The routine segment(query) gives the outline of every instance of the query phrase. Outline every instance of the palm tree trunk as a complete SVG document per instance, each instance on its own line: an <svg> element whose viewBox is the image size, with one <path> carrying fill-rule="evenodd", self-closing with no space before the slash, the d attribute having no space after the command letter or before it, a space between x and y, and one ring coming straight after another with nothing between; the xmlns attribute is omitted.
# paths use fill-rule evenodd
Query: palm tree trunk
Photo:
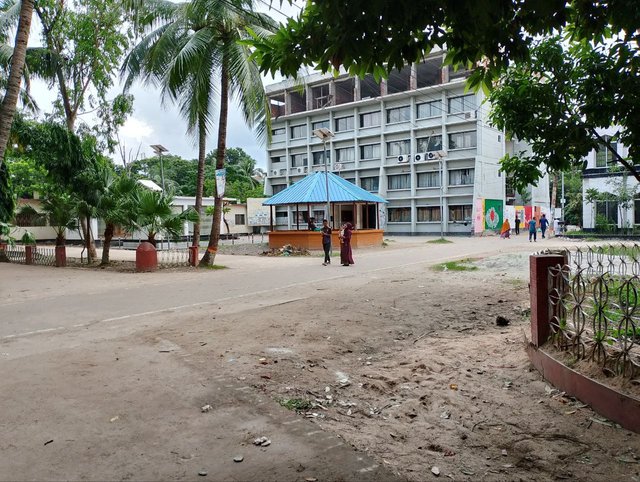
<svg viewBox="0 0 640 482"><path fill-rule="evenodd" d="M104 239L102 253L101 265L108 265L110 260L109 258L110 250L110 244L112 240L115 226L111 223L106 225L104 233Z"/></svg>
<svg viewBox="0 0 640 482"><path fill-rule="evenodd" d="M197 183L196 188L195 209L200 218L197 223L194 223L193 241L192 246L199 246L202 212L202 204L204 181L205 162L206 154L206 125L204 119L200 119L198 127L199 131L199 149L198 160Z"/></svg>
<svg viewBox="0 0 640 482"><path fill-rule="evenodd" d="M29 38L31 22L34 5L34 0L23 0L22 2L18 26L13 53L11 60L9 76L7 84L7 89L0 108L0 166L2 165L14 115L16 110L17 103L20 92L21 79L24 70L27 46Z"/></svg>
<svg viewBox="0 0 640 482"><path fill-rule="evenodd" d="M92 245L91 233L91 229L90 224L91 220L90 216L86 216L86 230L85 243L87 250L87 254L88 264L91 264L93 260L96 256L95 250L95 246Z"/></svg>
<svg viewBox="0 0 640 482"><path fill-rule="evenodd" d="M220 111L217 148L216 169L223 169L226 151L226 140L227 128L229 91L228 60L223 56L221 70L221 88ZM213 222L211 228L210 237L207 249L198 265L205 266L214 264L219 242L220 232L220 227L222 214L223 194L217 192L217 183L216 186L216 194L214 208Z"/></svg>

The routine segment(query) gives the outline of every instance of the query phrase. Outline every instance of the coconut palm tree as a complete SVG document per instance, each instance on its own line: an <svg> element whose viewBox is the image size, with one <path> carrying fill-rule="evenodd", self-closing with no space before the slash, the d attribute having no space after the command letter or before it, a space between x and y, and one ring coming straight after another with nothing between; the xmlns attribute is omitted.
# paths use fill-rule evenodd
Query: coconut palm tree
<svg viewBox="0 0 640 482"><path fill-rule="evenodd" d="M231 95L239 102L248 125L257 127L257 133L262 138L268 131L267 102L258 67L252 59L249 47L239 41L248 37L248 31L260 36L270 34L277 25L268 15L255 12L253 0L193 0L185 4L157 1L161 12L161 19L148 22L146 35L125 60L122 71L127 77L127 86L137 78L159 86L165 98L179 104L183 116L187 119L188 131L197 137L199 149L196 194L196 210L201 214L207 136L212 123L215 103L218 103L219 113L216 169L224 169L228 107ZM220 231L222 195L216 197L216 210L208 249L201 263L212 263L211 254L217 247ZM200 228L198 224L194 229L194 246L199 244Z"/></svg>
<svg viewBox="0 0 640 482"><path fill-rule="evenodd" d="M24 0L19 4L14 4L8 11L4 11L0 23L0 27L5 34L9 20L17 15L19 16L18 25L13 52L11 59L6 91L0 107L0 166L2 165L7 144L10 134L11 127L21 89L21 82L25 66L25 61L32 17L34 6L34 0ZM5 7L4 1L2 7Z"/></svg>

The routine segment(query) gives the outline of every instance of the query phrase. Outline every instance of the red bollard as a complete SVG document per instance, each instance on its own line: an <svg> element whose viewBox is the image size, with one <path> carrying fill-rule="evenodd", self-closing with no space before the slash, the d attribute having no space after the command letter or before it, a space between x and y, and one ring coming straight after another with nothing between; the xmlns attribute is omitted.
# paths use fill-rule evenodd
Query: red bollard
<svg viewBox="0 0 640 482"><path fill-rule="evenodd" d="M189 249L189 264L192 266L196 267L198 266L199 258L199 247L197 246L190 246Z"/></svg>
<svg viewBox="0 0 640 482"><path fill-rule="evenodd" d="M55 249L55 266L58 267L66 267L66 246L56 246Z"/></svg>
<svg viewBox="0 0 640 482"><path fill-rule="evenodd" d="M157 270L158 265L157 258L157 252L155 247L150 243L145 241L141 243L136 250L136 272L148 272Z"/></svg>
<svg viewBox="0 0 640 482"><path fill-rule="evenodd" d="M25 264L27 265L31 265L33 264L36 247L31 245L26 245L25 248Z"/></svg>
<svg viewBox="0 0 640 482"><path fill-rule="evenodd" d="M567 261L565 255L543 254L543 255L530 255L530 290L531 312L531 334L532 338L531 342L537 347L542 346L549 337L551 333L548 274L550 267L566 264Z"/></svg>

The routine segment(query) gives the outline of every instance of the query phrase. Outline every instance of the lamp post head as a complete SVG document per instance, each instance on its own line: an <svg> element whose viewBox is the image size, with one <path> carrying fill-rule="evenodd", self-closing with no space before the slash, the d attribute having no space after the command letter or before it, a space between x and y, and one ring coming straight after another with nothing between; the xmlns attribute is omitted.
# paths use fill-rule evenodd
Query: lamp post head
<svg viewBox="0 0 640 482"><path fill-rule="evenodd" d="M150 146L157 155L161 155L161 154L169 152L165 147L159 144L155 145L152 145Z"/></svg>
<svg viewBox="0 0 640 482"><path fill-rule="evenodd" d="M320 139L320 140L325 141L330 138L334 137L335 135L330 129L326 128L323 128L325 127L313 130L313 135Z"/></svg>

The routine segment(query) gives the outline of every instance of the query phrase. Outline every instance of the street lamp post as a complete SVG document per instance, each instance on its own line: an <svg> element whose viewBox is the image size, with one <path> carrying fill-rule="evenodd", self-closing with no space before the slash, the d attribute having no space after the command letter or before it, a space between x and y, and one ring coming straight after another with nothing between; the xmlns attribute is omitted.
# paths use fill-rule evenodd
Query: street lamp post
<svg viewBox="0 0 640 482"><path fill-rule="evenodd" d="M326 145L327 140L335 136L333 132L327 128L320 128L313 131L313 134L323 142L323 155L325 176L326 190L326 200L327 218L330 224L333 225L331 217L330 199L329 190L328 171L328 167Z"/></svg>
<svg viewBox="0 0 640 482"><path fill-rule="evenodd" d="M164 176L163 161L162 157L163 153L166 153L170 151L163 146L158 144L156 145L152 145L150 146L153 150L159 157L161 168L161 181L163 193L163 196L165 193L165 181Z"/></svg>

